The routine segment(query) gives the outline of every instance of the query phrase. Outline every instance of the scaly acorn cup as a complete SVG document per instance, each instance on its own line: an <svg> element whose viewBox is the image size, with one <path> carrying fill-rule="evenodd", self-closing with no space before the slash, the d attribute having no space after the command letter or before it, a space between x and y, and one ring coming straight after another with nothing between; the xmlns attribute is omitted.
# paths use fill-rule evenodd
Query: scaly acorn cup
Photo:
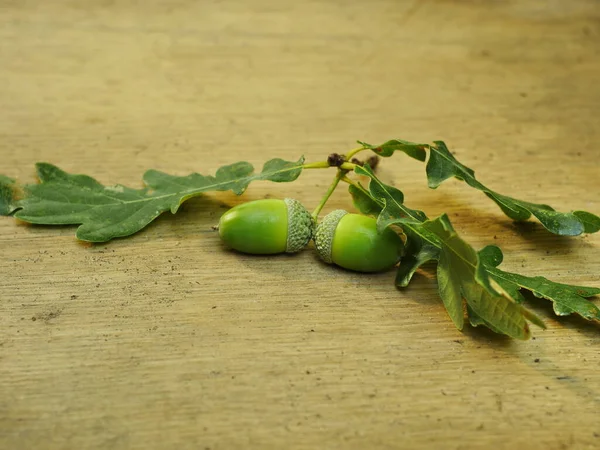
<svg viewBox="0 0 600 450"><path fill-rule="evenodd" d="M267 199L252 201L238 205L226 212L221 218L219 224L219 234L223 242L233 249L244 253L260 254L294 253L303 249L312 238L313 222L311 215L301 203L294 199L287 198L283 200L277 199Z"/></svg>
<svg viewBox="0 0 600 450"><path fill-rule="evenodd" d="M319 255L326 263L333 263L346 269L361 272L376 272L388 269L399 261L404 245L400 237L392 230L388 228L381 233L377 231L376 220L370 217L358 214L351 214L343 210L335 210L326 216L317 226L314 238L316 248Z"/></svg>

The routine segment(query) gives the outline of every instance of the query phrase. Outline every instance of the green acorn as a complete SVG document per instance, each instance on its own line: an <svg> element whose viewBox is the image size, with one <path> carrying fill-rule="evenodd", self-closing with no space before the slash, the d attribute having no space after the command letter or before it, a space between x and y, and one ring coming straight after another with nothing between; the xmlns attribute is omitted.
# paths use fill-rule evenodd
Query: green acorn
<svg viewBox="0 0 600 450"><path fill-rule="evenodd" d="M313 221L310 214L301 203L293 199L287 198L283 200L277 199L267 199L252 201L238 205L226 212L221 218L219 224L219 234L224 243L233 249L244 253L260 254L294 253L303 249L311 239L313 227Z"/></svg>
<svg viewBox="0 0 600 450"><path fill-rule="evenodd" d="M386 228L381 234L377 230L376 220L370 217L358 214L351 214L343 210L335 210L326 216L316 228L314 239L316 248L320 257L327 263L333 263L346 269L361 272L376 272L388 269L399 261L404 246L400 237L393 230Z"/></svg>

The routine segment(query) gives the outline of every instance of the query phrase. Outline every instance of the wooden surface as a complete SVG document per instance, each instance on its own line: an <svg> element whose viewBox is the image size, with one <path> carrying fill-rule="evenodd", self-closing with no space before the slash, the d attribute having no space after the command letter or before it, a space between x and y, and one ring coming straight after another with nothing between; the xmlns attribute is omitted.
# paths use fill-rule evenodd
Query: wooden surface
<svg viewBox="0 0 600 450"><path fill-rule="evenodd" d="M136 236L92 247L75 241L73 227L33 227L0 217L0 449L250 449L493 448L600 449L600 327L575 318L555 319L546 301L532 301L532 307L547 319L548 330L534 329L534 340L517 343L478 329L455 330L441 304L431 270L421 271L407 290L396 290L392 272L371 276L349 273L320 263L311 248L298 256L250 257L224 250L211 227L228 205L268 196L294 196L313 209L334 173L309 170L294 184L254 183L241 200L226 192L190 201L177 216L165 215ZM566 210L585 209L599 214L600 10L597 1L306 1L172 1L0 0L0 173L31 182L35 161L49 161L71 172L90 174L103 182L140 186L143 171L151 167L182 176L194 170L212 174L219 166L243 159L259 166L269 158L323 160L330 151L347 152L358 138L376 143L388 139L445 140L461 161L475 168L480 179L500 192ZM383 162L379 176L405 191L407 204L435 215L447 211L459 232L478 248L494 242L505 250L505 268L570 283L600 287L600 234L566 239L549 235L539 224L517 228L483 195L454 180L434 191L427 189L423 164L399 155ZM352 207L345 190L338 191L324 210Z"/></svg>

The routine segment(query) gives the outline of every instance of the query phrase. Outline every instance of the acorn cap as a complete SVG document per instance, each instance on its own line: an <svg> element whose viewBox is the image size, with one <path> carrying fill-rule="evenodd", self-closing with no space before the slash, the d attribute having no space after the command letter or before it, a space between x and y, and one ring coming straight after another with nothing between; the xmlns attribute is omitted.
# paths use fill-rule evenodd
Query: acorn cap
<svg viewBox="0 0 600 450"><path fill-rule="evenodd" d="M316 248L319 255L324 262L331 264L332 262L332 245L335 232L339 221L349 212L339 209L341 210L335 210L328 214L317 226L314 238Z"/></svg>
<svg viewBox="0 0 600 450"><path fill-rule="evenodd" d="M294 199L289 198L285 198L284 201L287 206L288 218L288 228L286 253L294 253L303 249L311 239L313 231L313 220L310 214L300 202Z"/></svg>

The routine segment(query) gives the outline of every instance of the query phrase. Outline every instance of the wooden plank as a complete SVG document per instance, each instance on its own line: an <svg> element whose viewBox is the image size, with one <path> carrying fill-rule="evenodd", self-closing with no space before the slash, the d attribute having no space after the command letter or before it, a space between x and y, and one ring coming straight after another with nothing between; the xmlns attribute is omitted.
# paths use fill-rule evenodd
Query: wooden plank
<svg viewBox="0 0 600 450"><path fill-rule="evenodd" d="M223 193L189 201L177 216L166 215L136 236L92 247L75 241L73 227L31 227L3 217L0 224L0 449L291 448L504 448L583 449L600 447L599 327L574 318L554 319L547 303L533 302L534 309L547 318L548 330L534 330L534 340L515 343L481 330L455 331L439 300L432 271L422 271L406 291L393 286L394 274L358 275L320 264L311 248L297 256L249 257L226 251L210 228L227 207L252 198L293 196L313 209L331 181L330 171L310 171L294 184L254 183L242 199ZM149 167L180 175L195 171L212 174L219 166L244 159L258 166L271 157L320 161L331 152L351 150L356 139L377 142L391 138L429 141L440 138L493 189L564 210L582 209L600 213L598 152L600 12L595 1L550 2L541 7L534 1L484 2L375 0L368 2L317 1L286 3L263 0L228 2L137 2L79 1L30 2L0 1L0 173L32 182L35 161L49 161L71 172L91 174L102 182L140 186L141 173ZM599 235L563 239L547 234L539 224L517 228L484 196L455 180L428 191L422 163L398 156L383 162L379 176L405 191L407 204L434 216L447 211L459 232L478 248L493 243L504 248L505 268L569 283L600 286ZM325 210L352 208L348 195L340 189Z"/></svg>

